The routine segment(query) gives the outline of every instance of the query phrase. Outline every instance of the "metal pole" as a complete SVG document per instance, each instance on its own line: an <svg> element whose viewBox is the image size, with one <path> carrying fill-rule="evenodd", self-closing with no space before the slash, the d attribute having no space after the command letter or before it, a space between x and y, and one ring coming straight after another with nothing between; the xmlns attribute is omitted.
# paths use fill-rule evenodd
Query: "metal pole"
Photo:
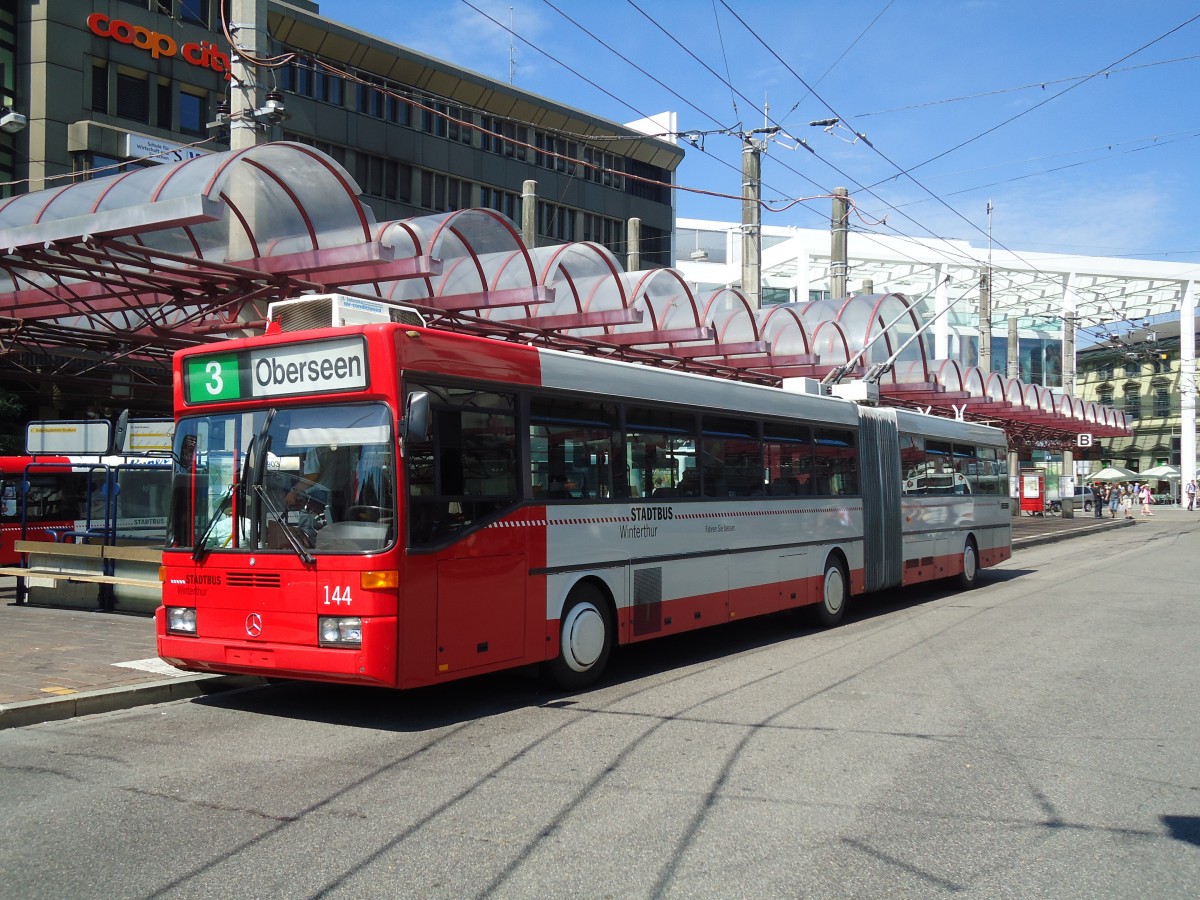
<svg viewBox="0 0 1200 900"><path fill-rule="evenodd" d="M641 218L633 217L628 220L627 227L627 261L626 270L630 272L641 270L640 253L640 240Z"/></svg>
<svg viewBox="0 0 1200 900"><path fill-rule="evenodd" d="M1195 327L1196 302L1195 281L1188 281L1183 290L1180 312L1180 378L1181 426L1180 454L1181 487L1197 477L1197 426L1196 417L1197 395L1197 374Z"/></svg>
<svg viewBox="0 0 1200 900"><path fill-rule="evenodd" d="M537 182L533 180L525 180L523 184L522 201L522 239L527 249L535 249L537 245Z"/></svg>
<svg viewBox="0 0 1200 900"><path fill-rule="evenodd" d="M849 209L848 196L848 189L844 187L836 187L833 192L831 223L831 243L830 288L831 298L837 300L847 297L848 263L848 250L847 233Z"/></svg>
<svg viewBox="0 0 1200 900"><path fill-rule="evenodd" d="M1014 310L1010 312L1008 319L1007 377L1018 379L1020 374L1018 320Z"/></svg>
<svg viewBox="0 0 1200 900"><path fill-rule="evenodd" d="M761 177L761 143L753 138L751 134L744 134L743 141L742 172L743 176L742 193L743 198L742 217L742 288L752 309L761 309L761 210L760 203Z"/></svg>
<svg viewBox="0 0 1200 900"><path fill-rule="evenodd" d="M992 311L991 274L990 269L984 271L980 277L979 328L979 366L985 377L992 372Z"/></svg>
<svg viewBox="0 0 1200 900"><path fill-rule="evenodd" d="M985 377L992 372L992 288L993 280L992 257L992 204L989 199L987 206L989 247L987 264L980 280L979 333L979 366Z"/></svg>
<svg viewBox="0 0 1200 900"><path fill-rule="evenodd" d="M241 52L231 47L231 95L230 148L234 151L246 149L266 140L266 134L254 119L253 112L262 106L264 90L257 80L258 73L255 65L246 59L267 56L267 0L231 0L229 25Z"/></svg>

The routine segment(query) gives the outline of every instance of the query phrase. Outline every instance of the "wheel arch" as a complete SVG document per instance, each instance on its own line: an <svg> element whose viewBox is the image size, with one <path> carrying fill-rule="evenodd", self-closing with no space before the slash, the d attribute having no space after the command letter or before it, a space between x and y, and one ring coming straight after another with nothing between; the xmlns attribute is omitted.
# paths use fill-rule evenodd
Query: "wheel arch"
<svg viewBox="0 0 1200 900"><path fill-rule="evenodd" d="M852 596L864 592L864 588L860 571L856 582L856 571L850 561L850 555L842 545L836 544L829 548L821 562L821 571L824 572L826 564L832 559L839 561L847 580L848 594Z"/></svg>
<svg viewBox="0 0 1200 900"><path fill-rule="evenodd" d="M624 643L623 633L617 607L617 591L609 578L598 572L587 572L569 580L565 580L558 590L555 602L555 609L552 618L554 622L559 622L574 591L581 585L588 585L597 589L603 598L611 621L615 625L617 643Z"/></svg>

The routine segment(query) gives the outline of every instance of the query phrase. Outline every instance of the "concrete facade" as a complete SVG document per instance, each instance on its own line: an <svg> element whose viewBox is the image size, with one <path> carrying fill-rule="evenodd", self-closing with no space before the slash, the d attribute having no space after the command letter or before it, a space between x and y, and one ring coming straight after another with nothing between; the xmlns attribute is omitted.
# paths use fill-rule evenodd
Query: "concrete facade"
<svg viewBox="0 0 1200 900"><path fill-rule="evenodd" d="M523 183L537 181L537 244L596 239L624 258L628 219L641 219L643 266L669 266L674 209L670 183L684 152L675 145L357 31L320 16L315 2L266 2L269 55L297 54L283 66L257 68L258 89L280 91L288 117L263 129L260 139L300 141L329 153L354 177L380 222L482 205L498 209L520 224ZM10 8L17 69L7 104L29 118L21 133L0 135L0 167L7 162L8 194L35 191L76 180L230 147L228 128L208 127L231 99L230 46L222 34L217 0L44 0L35 4L3 0ZM6 23L0 14L0 53Z"/></svg>

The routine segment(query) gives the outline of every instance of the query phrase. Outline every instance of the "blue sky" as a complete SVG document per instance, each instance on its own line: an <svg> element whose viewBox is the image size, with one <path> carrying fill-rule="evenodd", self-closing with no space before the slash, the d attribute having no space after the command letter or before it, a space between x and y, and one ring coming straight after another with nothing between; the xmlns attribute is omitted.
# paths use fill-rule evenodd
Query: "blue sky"
<svg viewBox="0 0 1200 900"><path fill-rule="evenodd" d="M391 0L322 0L322 15L491 77L508 82L511 15L516 86L621 123L673 109L681 130L708 131L702 151L691 147L676 176L680 186L736 196L740 191L741 140L727 132L764 126L763 102L784 136L771 143L763 162L763 197L781 211L764 213L764 224L827 228L832 188L847 186L859 212L852 228L889 234L959 238L987 245L987 202L992 200L995 245L1016 250L1200 262L1200 6L1181 0L859 0L603 0L439 0L424 4ZM677 202L679 216L739 221L740 202L681 190ZM843 123L829 130L808 123L837 116Z"/></svg>

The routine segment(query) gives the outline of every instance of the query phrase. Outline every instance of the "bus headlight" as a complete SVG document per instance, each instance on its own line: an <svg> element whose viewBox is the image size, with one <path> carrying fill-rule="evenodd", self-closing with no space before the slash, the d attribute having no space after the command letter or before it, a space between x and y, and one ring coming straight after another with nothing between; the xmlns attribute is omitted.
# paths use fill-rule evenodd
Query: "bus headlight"
<svg viewBox="0 0 1200 900"><path fill-rule="evenodd" d="M318 618L319 643L324 646L360 647L362 642L362 623L360 617L329 617L323 616Z"/></svg>
<svg viewBox="0 0 1200 900"><path fill-rule="evenodd" d="M195 635L197 630L196 625L196 609L189 607L166 607L166 623L167 631L171 633Z"/></svg>

